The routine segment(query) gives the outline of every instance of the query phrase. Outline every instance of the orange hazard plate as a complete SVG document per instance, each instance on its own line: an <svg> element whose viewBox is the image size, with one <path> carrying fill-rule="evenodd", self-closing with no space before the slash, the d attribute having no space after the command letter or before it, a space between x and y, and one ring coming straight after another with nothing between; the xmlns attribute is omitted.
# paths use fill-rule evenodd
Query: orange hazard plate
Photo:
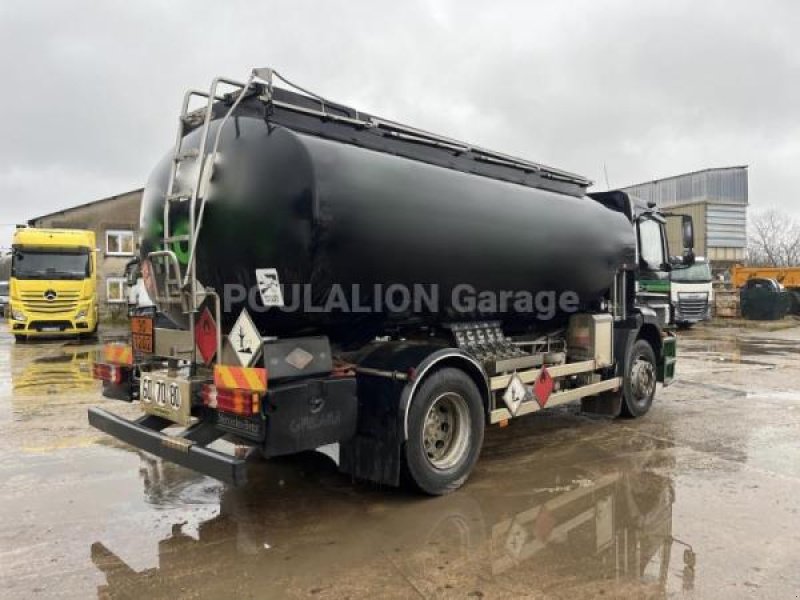
<svg viewBox="0 0 800 600"><path fill-rule="evenodd" d="M132 338L132 345L135 352L151 354L154 352L154 319L149 316L133 316L130 323Z"/></svg>

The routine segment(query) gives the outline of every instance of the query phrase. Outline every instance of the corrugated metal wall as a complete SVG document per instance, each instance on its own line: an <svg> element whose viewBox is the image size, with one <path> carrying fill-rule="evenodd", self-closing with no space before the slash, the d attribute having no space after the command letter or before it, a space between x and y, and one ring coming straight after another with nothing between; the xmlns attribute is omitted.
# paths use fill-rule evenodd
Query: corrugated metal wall
<svg viewBox="0 0 800 600"><path fill-rule="evenodd" d="M746 259L746 248L732 248L726 247L724 248L710 248L707 254L707 258L712 264L712 270L715 264L719 267L721 263L743 263Z"/></svg>
<svg viewBox="0 0 800 600"><path fill-rule="evenodd" d="M743 261L745 257L746 241L745 231L746 227L746 207L739 205L728 205L707 203L703 202L671 208L669 212L673 214L691 216L694 222L696 255L719 261ZM676 256L682 253L681 219L667 219L667 232L670 254Z"/></svg>
<svg viewBox="0 0 800 600"><path fill-rule="evenodd" d="M678 215L688 215L692 217L694 225L695 239L695 254L701 256L705 256L707 251L706 240L706 203L697 203L686 206L670 209L670 213ZM669 251L671 256L681 256L683 251L682 242L682 234L681 219L677 218L671 218L667 220L667 234Z"/></svg>
<svg viewBox="0 0 800 600"><path fill-rule="evenodd" d="M719 261L738 262L744 260L747 240L746 231L746 213L748 202L748 176L746 166L718 169L710 169L631 186L622 190L647 201L653 201L661 208L675 214L684 214L692 216L695 228L695 253ZM669 219L667 232L671 255L679 255L682 249L679 219Z"/></svg>
<svg viewBox="0 0 800 600"><path fill-rule="evenodd" d="M748 176L746 167L732 167L720 169L710 169L667 178L623 188L623 190L647 201L652 201L662 208L698 202L703 202L748 205Z"/></svg>
<svg viewBox="0 0 800 600"><path fill-rule="evenodd" d="M746 247L746 205L709 203L707 207L706 220L706 228L708 248L719 248L723 247L740 248Z"/></svg>

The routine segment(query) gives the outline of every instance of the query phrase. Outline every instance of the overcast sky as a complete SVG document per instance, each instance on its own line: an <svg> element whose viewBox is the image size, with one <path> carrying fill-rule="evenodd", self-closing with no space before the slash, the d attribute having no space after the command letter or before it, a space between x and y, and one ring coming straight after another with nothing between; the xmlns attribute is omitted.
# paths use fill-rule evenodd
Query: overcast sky
<svg viewBox="0 0 800 600"><path fill-rule="evenodd" d="M800 2L568 1L475 2L462 0L225 2L221 1L48 2L5 0L0 5L0 53L3 79L0 100L0 246L10 243L11 224L48 212L143 186L151 167L172 145L180 102L186 87L206 87L216 74L244 80L252 66L272 66L294 81L323 95L379 115L588 176L605 190L604 163L612 188L708 167L750 164L750 201L755 209L774 206L800 216Z"/></svg>

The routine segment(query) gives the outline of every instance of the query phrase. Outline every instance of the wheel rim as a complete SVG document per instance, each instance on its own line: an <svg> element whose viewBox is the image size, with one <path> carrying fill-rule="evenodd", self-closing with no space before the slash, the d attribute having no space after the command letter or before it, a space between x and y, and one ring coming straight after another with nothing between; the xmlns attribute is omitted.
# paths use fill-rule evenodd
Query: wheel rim
<svg viewBox="0 0 800 600"><path fill-rule="evenodd" d="M431 405L426 415L423 425L423 449L430 464L435 468L441 470L452 468L464 457L468 450L470 438L469 412L466 400L459 394L452 392L448 392L437 397Z"/></svg>
<svg viewBox="0 0 800 600"><path fill-rule="evenodd" d="M631 387L635 403L640 406L646 404L655 391L656 379L655 367L648 359L641 355L636 357L631 370Z"/></svg>

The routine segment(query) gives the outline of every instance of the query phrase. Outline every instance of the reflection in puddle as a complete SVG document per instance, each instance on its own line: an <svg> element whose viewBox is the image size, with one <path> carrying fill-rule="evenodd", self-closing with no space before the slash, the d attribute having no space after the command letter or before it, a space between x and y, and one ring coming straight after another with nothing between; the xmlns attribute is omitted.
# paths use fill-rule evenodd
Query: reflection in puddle
<svg viewBox="0 0 800 600"><path fill-rule="evenodd" d="M107 580L98 590L99 597L194 595L202 597L242 596L277 597L294 594L325 597L405 595L444 596L494 595L513 597L534 590L571 590L573 595L593 596L612 586L620 594L630 590L666 592L670 576L679 579L669 587L692 589L694 578L694 555L690 547L672 537L672 506L674 498L670 461L656 450L652 462L645 450L621 465L604 467L594 463L591 471L572 467L551 475L518 470L515 477L484 481L444 498L427 499L356 486L340 478L329 459L313 453L257 466L252 483L242 489L208 486L209 480L143 455L142 479L146 498L155 505L219 499L220 514L199 524L195 532L181 523L174 523L168 536L158 542L158 566L136 571L101 541L91 545L92 560ZM677 567L670 569L674 555Z"/></svg>
<svg viewBox="0 0 800 600"><path fill-rule="evenodd" d="M701 336L683 337L680 344L680 353L685 352L691 356L690 360L679 363L679 374L691 374L699 372L719 373L747 368L758 369L775 369L789 361L794 360L794 355L800 352L800 347L795 341L776 338L744 337L734 337L708 338Z"/></svg>
<svg viewBox="0 0 800 600"><path fill-rule="evenodd" d="M34 396L60 394L71 392L86 391L96 388L97 384L92 376L92 368L95 361L96 349L79 345L53 346L52 352L44 356L37 356L41 352L41 348L31 348L16 344L11 348L11 373L14 396ZM32 357L35 350L37 357Z"/></svg>

